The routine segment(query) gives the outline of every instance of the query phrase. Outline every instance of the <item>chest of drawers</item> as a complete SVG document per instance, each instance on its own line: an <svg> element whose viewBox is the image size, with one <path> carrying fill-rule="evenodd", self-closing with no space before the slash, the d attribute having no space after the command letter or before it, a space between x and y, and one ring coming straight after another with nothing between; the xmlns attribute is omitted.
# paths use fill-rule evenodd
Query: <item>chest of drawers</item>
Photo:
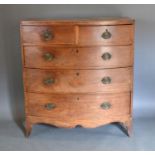
<svg viewBox="0 0 155 155"><path fill-rule="evenodd" d="M23 68L23 74L25 101L26 126L26 136L30 135L33 124L42 123L54 125L60 127L72 128L78 125L88 128L92 128L114 122L120 123L126 131L129 136L131 132L132 114L133 75L134 32L134 20L127 18L120 18L112 19L81 20L56 20L22 21L20 26Z"/></svg>

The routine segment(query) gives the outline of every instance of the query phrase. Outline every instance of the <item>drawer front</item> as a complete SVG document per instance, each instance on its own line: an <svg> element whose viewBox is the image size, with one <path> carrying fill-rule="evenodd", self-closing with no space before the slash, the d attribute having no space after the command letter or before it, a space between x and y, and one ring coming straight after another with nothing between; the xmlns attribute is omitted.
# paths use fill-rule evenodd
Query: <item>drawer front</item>
<svg viewBox="0 0 155 155"><path fill-rule="evenodd" d="M109 69L101 70L48 70L30 69L26 69L25 67L24 71L24 75L26 83L26 91L31 92L55 93L65 93L69 92L71 93L75 93L82 92L80 93L95 92L119 92L130 91L131 89L131 80L132 68Z"/></svg>
<svg viewBox="0 0 155 155"><path fill-rule="evenodd" d="M24 43L35 44L39 43L60 44L74 44L75 42L75 31L73 26L23 26L21 27L22 35L22 42Z"/></svg>
<svg viewBox="0 0 155 155"><path fill-rule="evenodd" d="M28 46L24 47L24 55L25 59L24 62L26 67L35 68L63 69L67 68L72 69L79 69L98 68L104 68L123 67L132 66L132 47L128 46L119 46L115 47L111 46L103 47L80 48L56 48L49 46Z"/></svg>
<svg viewBox="0 0 155 155"><path fill-rule="evenodd" d="M111 117L117 115L122 115L129 114L130 110L130 93L110 94L71 94L58 94L60 95L54 94L43 94L27 93L27 99L26 110L28 115L52 117L54 117L57 119L64 117L64 120L79 119L91 119L102 118L110 116Z"/></svg>
<svg viewBox="0 0 155 155"><path fill-rule="evenodd" d="M82 45L127 45L132 44L133 40L133 25L125 25L123 26L81 26L79 29L79 44Z"/></svg>

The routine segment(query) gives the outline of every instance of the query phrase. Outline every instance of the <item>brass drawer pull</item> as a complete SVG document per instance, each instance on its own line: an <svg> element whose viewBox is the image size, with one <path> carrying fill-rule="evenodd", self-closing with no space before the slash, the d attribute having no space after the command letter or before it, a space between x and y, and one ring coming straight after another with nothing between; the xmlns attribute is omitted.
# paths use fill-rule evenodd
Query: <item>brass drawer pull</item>
<svg viewBox="0 0 155 155"><path fill-rule="evenodd" d="M112 56L110 53L107 52L103 54L102 57L103 60L110 60Z"/></svg>
<svg viewBox="0 0 155 155"><path fill-rule="evenodd" d="M110 84L112 80L111 79L111 78L107 76L108 77L105 77L101 80L103 84Z"/></svg>
<svg viewBox="0 0 155 155"><path fill-rule="evenodd" d="M54 36L51 31L47 30L43 32L43 37L45 41L48 41L54 38Z"/></svg>
<svg viewBox="0 0 155 155"><path fill-rule="evenodd" d="M105 110L107 110L111 108L111 104L109 102L105 102L101 104L100 107Z"/></svg>
<svg viewBox="0 0 155 155"><path fill-rule="evenodd" d="M45 85L49 85L55 83L55 80L52 78L47 78L43 80L43 82Z"/></svg>
<svg viewBox="0 0 155 155"><path fill-rule="evenodd" d="M44 60L48 61L52 61L53 60L55 56L51 53L48 52L43 55Z"/></svg>
<svg viewBox="0 0 155 155"><path fill-rule="evenodd" d="M106 29L104 33L102 34L102 38L105 39L110 39L112 35L111 34L107 29Z"/></svg>
<svg viewBox="0 0 155 155"><path fill-rule="evenodd" d="M51 110L55 108L56 106L56 105L52 103L48 103L44 105L44 108L47 110Z"/></svg>

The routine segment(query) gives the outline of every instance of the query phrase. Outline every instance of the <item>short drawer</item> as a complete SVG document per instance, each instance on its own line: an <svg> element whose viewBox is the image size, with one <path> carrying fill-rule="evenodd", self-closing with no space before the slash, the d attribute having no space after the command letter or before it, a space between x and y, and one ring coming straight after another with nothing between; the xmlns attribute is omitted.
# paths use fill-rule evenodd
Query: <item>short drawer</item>
<svg viewBox="0 0 155 155"><path fill-rule="evenodd" d="M128 67L130 68L109 69L99 70L50 70L30 69L24 69L25 87L25 91L32 92L53 93L75 93L82 92L80 93L95 92L119 92L130 91L131 89L131 80L132 68Z"/></svg>
<svg viewBox="0 0 155 155"><path fill-rule="evenodd" d="M111 46L101 47L73 48L57 47L45 46L25 46L24 49L24 62L25 67L35 68L50 69L77 69L106 68L125 67L132 66L132 56L133 52L131 46L117 46L115 47Z"/></svg>
<svg viewBox="0 0 155 155"><path fill-rule="evenodd" d="M133 40L133 25L121 25L119 26L81 26L79 29L79 44L82 45L127 45L132 44Z"/></svg>
<svg viewBox="0 0 155 155"><path fill-rule="evenodd" d="M22 41L23 43L34 44L44 43L53 44L74 44L75 42L75 30L73 26L23 26L21 27L22 37Z"/></svg>
<svg viewBox="0 0 155 155"><path fill-rule="evenodd" d="M125 115L130 113L130 93L108 94L55 94L43 94L27 93L26 111L28 115L35 116L52 117L57 119L62 118L65 120L76 120L81 119L83 120L88 119L93 120L98 118L102 118L115 116L120 115Z"/></svg>

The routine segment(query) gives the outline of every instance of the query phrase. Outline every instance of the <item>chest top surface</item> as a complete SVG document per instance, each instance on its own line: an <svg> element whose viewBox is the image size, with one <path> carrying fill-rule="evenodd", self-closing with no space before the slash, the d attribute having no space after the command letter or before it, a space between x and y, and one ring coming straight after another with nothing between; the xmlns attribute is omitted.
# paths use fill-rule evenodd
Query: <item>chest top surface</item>
<svg viewBox="0 0 155 155"><path fill-rule="evenodd" d="M120 17L118 18L111 17L107 18L105 17L103 18L98 18L82 19L45 19L47 20L37 19L25 20L21 21L21 25L51 25L55 24L60 25L58 24L62 25L60 24L67 25L127 25L134 24L135 20L127 17L125 18Z"/></svg>

